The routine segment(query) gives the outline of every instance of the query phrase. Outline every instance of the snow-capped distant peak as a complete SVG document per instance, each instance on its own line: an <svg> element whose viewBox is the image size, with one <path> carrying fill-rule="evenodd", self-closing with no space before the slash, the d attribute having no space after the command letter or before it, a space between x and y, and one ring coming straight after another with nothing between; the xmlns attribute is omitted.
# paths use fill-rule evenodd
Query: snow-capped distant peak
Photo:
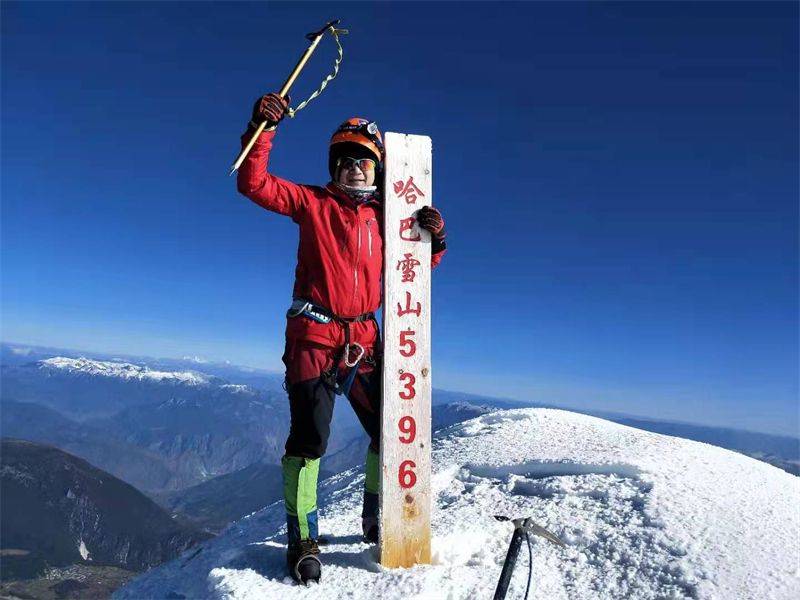
<svg viewBox="0 0 800 600"><path fill-rule="evenodd" d="M250 387L246 385L238 384L224 384L220 386L221 388L232 392L243 393L250 392L252 391Z"/></svg>
<svg viewBox="0 0 800 600"><path fill-rule="evenodd" d="M148 367L124 362L91 360L84 357L72 358L58 356L36 362L40 368L56 369L71 373L79 373L96 376L113 377L124 379L146 381L155 381L159 382L170 381L193 385L203 385L209 383L209 376L189 371L182 372L153 370Z"/></svg>
<svg viewBox="0 0 800 600"><path fill-rule="evenodd" d="M183 356L182 360L199 364L207 364L209 361L201 357L194 355L196 356Z"/></svg>

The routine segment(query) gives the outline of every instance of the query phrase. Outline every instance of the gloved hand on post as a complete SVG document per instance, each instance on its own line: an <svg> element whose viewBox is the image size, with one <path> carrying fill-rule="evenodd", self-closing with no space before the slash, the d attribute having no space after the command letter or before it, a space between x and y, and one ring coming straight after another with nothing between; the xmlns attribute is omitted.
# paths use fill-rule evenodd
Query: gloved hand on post
<svg viewBox="0 0 800 600"><path fill-rule="evenodd" d="M440 240L446 238L446 232L443 218L440 212L435 208L426 205L419 209L416 218L420 227L430 232L433 237Z"/></svg>
<svg viewBox="0 0 800 600"><path fill-rule="evenodd" d="M263 122L278 124L284 117L288 107L290 99L288 95L284 98L277 93L270 93L256 100L253 108L252 119L250 123L251 127L256 128Z"/></svg>

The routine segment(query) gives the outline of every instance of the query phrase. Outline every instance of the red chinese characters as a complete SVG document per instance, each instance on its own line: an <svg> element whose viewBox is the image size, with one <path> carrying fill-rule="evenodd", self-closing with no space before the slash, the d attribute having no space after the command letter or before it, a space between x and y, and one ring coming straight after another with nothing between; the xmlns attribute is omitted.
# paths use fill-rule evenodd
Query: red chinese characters
<svg viewBox="0 0 800 600"><path fill-rule="evenodd" d="M398 261L396 270L401 270L402 276L401 282L405 283L414 281L416 275L415 268L421 264L420 261L416 260L411 253L405 253L403 260Z"/></svg>
<svg viewBox="0 0 800 600"><path fill-rule="evenodd" d="M397 256L402 256L401 260L396 259L394 281L406 284L405 297L404 301L395 299L397 308L396 313L397 317L405 317L405 328L399 331L399 336L395 340L400 357L413 360L418 350L416 337L421 325L415 319L404 316L411 314L422 318L422 304L412 299L422 292L417 274L423 276L427 273L418 271L428 266L415 257L416 252L398 252ZM396 439L403 445L410 448L417 439L417 420L419 416L417 402L417 376L407 368L400 371L396 398L403 403L400 415L395 423ZM406 205L415 205L420 198L424 198L425 194L415 182L412 176L408 176L406 180L399 180L393 183L393 190L397 198L404 200ZM420 242L422 237L414 215L394 221L399 224L398 237L405 242ZM407 490L414 487L417 482L416 463L412 460L401 460L397 476L400 487ZM419 364L410 362L406 364L414 369Z"/></svg>
<svg viewBox="0 0 800 600"><path fill-rule="evenodd" d="M399 235L402 240L407 241L415 242L421 239L419 232L414 230L414 227L416 220L413 216L405 219L401 219L400 222Z"/></svg>
<svg viewBox="0 0 800 600"><path fill-rule="evenodd" d="M416 316L420 316L421 312L421 304L418 302L416 302L416 308L411 308L411 293L407 291L405 292L406 300L406 306L404 309L401 304L402 303L397 302L397 314L399 318L406 314L412 313L416 315Z"/></svg>
<svg viewBox="0 0 800 600"><path fill-rule="evenodd" d="M425 195L419 187L414 182L412 176L409 176L406 182L399 180L393 184L395 194L400 198L405 199L407 204L415 204L419 196L420 197L424 197Z"/></svg>

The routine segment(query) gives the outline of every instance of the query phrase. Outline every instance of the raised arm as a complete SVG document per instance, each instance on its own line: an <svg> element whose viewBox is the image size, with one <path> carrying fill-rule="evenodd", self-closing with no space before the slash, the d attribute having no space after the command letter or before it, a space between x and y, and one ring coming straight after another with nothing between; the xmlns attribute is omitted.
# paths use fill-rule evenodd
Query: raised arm
<svg viewBox="0 0 800 600"><path fill-rule="evenodd" d="M275 131L265 131L259 136L251 150L238 170L237 179L238 191L257 204L268 210L295 218L304 205L307 197L302 187L294 183L270 174L267 169ZM242 137L242 148L247 144L257 124L262 121L279 122L283 117L288 101L275 94L269 94L256 101L253 112L253 118L247 131Z"/></svg>

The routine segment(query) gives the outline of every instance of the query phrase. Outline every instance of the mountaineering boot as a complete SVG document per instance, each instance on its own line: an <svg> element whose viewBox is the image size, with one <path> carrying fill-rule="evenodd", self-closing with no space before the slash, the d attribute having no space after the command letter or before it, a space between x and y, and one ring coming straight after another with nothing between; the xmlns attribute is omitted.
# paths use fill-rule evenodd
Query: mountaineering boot
<svg viewBox="0 0 800 600"><path fill-rule="evenodd" d="M290 543L287 554L287 569L294 580L305 585L310 581L319 582L321 575L321 562L319 558L320 551L316 540L312 538L310 539L302 539L298 541Z"/></svg>
<svg viewBox="0 0 800 600"><path fill-rule="evenodd" d="M363 541L372 544L377 544L379 540L379 523L378 519L379 495L364 491L364 500L362 512L362 525Z"/></svg>
<svg viewBox="0 0 800 600"><path fill-rule="evenodd" d="M287 554L287 568L291 577L304 585L309 581L319 581L321 573L321 562L318 556L320 552L318 544L317 500L316 491L320 460L291 456L283 456L282 463L284 486L284 495L287 518L288 549Z"/></svg>
<svg viewBox="0 0 800 600"><path fill-rule="evenodd" d="M379 540L379 489L380 485L379 474L379 454L368 448L366 460L366 471L364 495L362 513L362 527L363 541L373 544L377 544Z"/></svg>

